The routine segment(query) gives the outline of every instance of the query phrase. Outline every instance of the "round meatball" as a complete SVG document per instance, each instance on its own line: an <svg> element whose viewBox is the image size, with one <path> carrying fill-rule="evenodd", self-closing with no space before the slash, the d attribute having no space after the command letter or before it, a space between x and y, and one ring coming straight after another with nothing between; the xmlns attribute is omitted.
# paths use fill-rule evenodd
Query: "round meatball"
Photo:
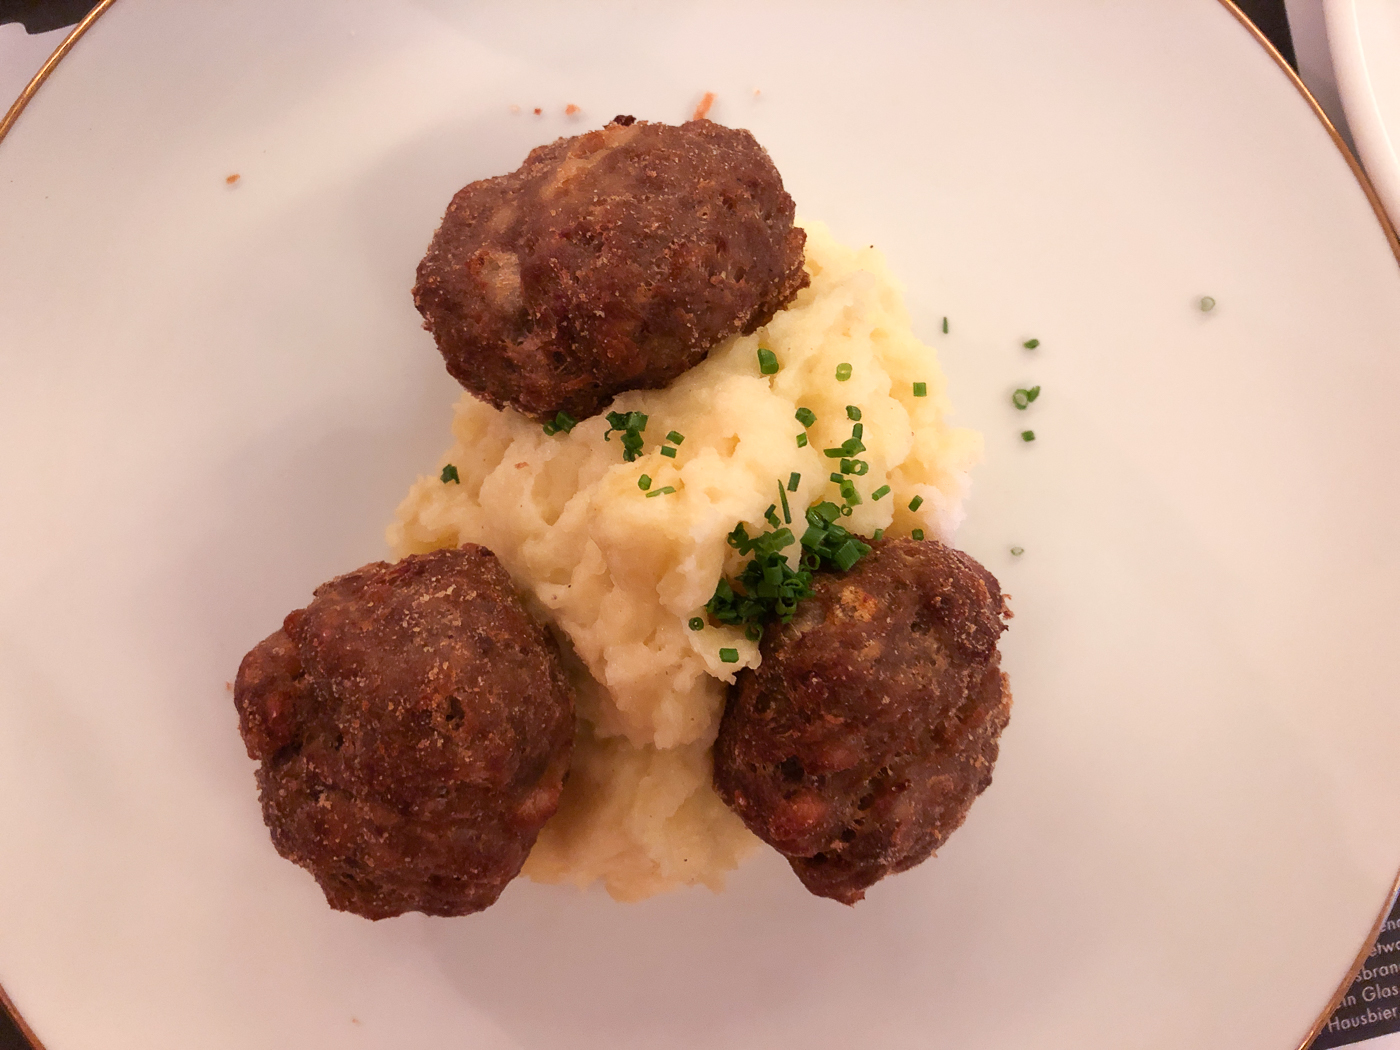
<svg viewBox="0 0 1400 1050"><path fill-rule="evenodd" d="M988 786L1012 702L1006 677L999 669L998 639L1008 613L996 579L969 556L932 540L890 539L873 542L871 552L846 573L818 573L813 597L801 604L791 624L769 624L761 641L761 666L741 672L729 694L715 750L715 788L754 833L783 853L811 893L853 905L879 879L922 862L961 824L974 799Z"/></svg>
<svg viewBox="0 0 1400 1050"><path fill-rule="evenodd" d="M804 231L793 226L794 205L766 151L747 132L700 120L674 126L617 118L605 128L536 148L516 172L470 184L455 195L417 273L414 299L452 374L466 389L498 408L509 405L538 420L552 419L561 409L579 420L598 413L621 391L661 387L701 361L718 341L765 325L809 280L803 268Z"/></svg>
<svg viewBox="0 0 1400 1050"><path fill-rule="evenodd" d="M257 773L263 812L277 852L313 873L332 907L377 919L415 910L434 915L462 915L490 906L522 865L542 825L556 810L571 752L575 701L554 640L528 613L494 554L471 545L366 566L320 586L308 606L287 616L282 628L246 654L238 673L234 696L248 755L261 763Z"/></svg>

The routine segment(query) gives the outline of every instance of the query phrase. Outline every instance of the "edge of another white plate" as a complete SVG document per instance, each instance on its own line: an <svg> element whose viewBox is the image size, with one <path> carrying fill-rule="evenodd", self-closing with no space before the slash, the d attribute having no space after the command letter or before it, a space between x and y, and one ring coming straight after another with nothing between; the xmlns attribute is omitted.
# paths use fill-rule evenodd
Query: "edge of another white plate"
<svg viewBox="0 0 1400 1050"><path fill-rule="evenodd" d="M1327 0L1325 7L1328 40L1342 100L1357 148L1382 201L1392 217L1400 216L1400 141L1400 110L1386 111L1387 100L1397 97L1394 83L1378 90L1377 71L1385 67L1386 61L1400 57L1400 19L1392 28L1393 40L1377 41L1374 31L1374 19L1386 17L1377 0ZM1394 49L1390 55L1385 54L1387 43Z"/></svg>
<svg viewBox="0 0 1400 1050"><path fill-rule="evenodd" d="M1398 264L1400 260L1400 239L1381 193L1306 85L1264 34L1232 0L1217 0L1262 46L1314 112L1347 163L1372 208ZM1356 37L1355 0L1332 0L1327 7L1329 31L1345 98L1349 97L1346 67L1353 83L1358 76L1364 77L1364 62L1360 62L1360 43ZM38 90L80 39L118 0L101 0L81 22L74 26L0 120L1 143ZM1400 872L1396 875L1383 907L1342 981L1299 1045L1299 1050L1305 1050L1317 1036L1350 987L1381 932L1382 926L1400 892ZM1358 133L1358 146L1369 156L1367 141L1386 141L1374 105L1367 108L1357 105L1358 116L1352 116L1352 106L1348 106L1348 118L1354 129L1360 124L1365 130ZM0 986L0 1007L37 1050L43 1050L43 1045L4 989ZM1383 169L1382 179L1391 208L1400 213L1400 163ZM1349 48L1344 59L1335 51ZM1338 32L1330 32L1335 22Z"/></svg>

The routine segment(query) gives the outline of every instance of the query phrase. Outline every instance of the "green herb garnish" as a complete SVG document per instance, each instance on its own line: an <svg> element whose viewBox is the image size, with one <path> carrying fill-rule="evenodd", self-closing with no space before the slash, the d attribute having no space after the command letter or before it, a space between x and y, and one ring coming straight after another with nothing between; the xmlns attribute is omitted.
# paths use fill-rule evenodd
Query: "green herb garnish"
<svg viewBox="0 0 1400 1050"><path fill-rule="evenodd" d="M1199 307L1202 312L1208 312L1214 309L1216 305L1216 300L1211 297L1208 296L1200 298Z"/></svg>
<svg viewBox="0 0 1400 1050"><path fill-rule="evenodd" d="M605 441L610 439L612 432L622 433L623 459L628 462L635 461L643 446L642 434L647 424L648 418L646 414L634 411L629 413L611 412L605 416L610 428L604 433Z"/></svg>
<svg viewBox="0 0 1400 1050"><path fill-rule="evenodd" d="M816 415L811 409L804 407L799 407L795 414L795 418L805 427L809 427L813 425L817 419Z"/></svg>
<svg viewBox="0 0 1400 1050"><path fill-rule="evenodd" d="M916 512L923 504L924 500L922 496L917 495L912 498L908 505L908 509L912 512Z"/></svg>
<svg viewBox="0 0 1400 1050"><path fill-rule="evenodd" d="M638 479L638 488L645 492L650 489L652 482L652 478L646 474L642 474Z"/></svg>
<svg viewBox="0 0 1400 1050"><path fill-rule="evenodd" d="M672 486L667 485L661 488L649 491L646 494L647 498L651 498L675 493L676 489Z"/></svg>
<svg viewBox="0 0 1400 1050"><path fill-rule="evenodd" d="M913 392L913 396L918 397L927 397L927 382L916 382L912 384Z"/></svg>
<svg viewBox="0 0 1400 1050"><path fill-rule="evenodd" d="M948 318L945 316L942 320L942 331L944 334L948 334L949 328Z"/></svg>
<svg viewBox="0 0 1400 1050"><path fill-rule="evenodd" d="M1040 344L1039 338L1033 338L1023 343L1024 348L1032 350L1036 349Z"/></svg>
<svg viewBox="0 0 1400 1050"><path fill-rule="evenodd" d="M1029 404L1033 402L1038 398L1041 389L1039 385L1028 389L1022 388L1015 391L1012 396L1012 403L1019 410L1023 410L1027 408Z"/></svg>
<svg viewBox="0 0 1400 1050"><path fill-rule="evenodd" d="M750 538L742 522L728 537L728 543L742 554L753 556L735 581L721 578L706 609L718 623L759 627L772 619L790 623L799 602L811 596L812 573L828 565L845 571L869 551L869 547L843 527L834 523L843 509L826 500L808 508L806 516L808 527L800 541L802 552L797 569L791 568L782 551L794 542L792 530L785 527Z"/></svg>
<svg viewBox="0 0 1400 1050"><path fill-rule="evenodd" d="M846 413L849 420L854 421L860 421L862 417L861 409L857 406L849 404L846 408Z"/></svg>
<svg viewBox="0 0 1400 1050"><path fill-rule="evenodd" d="M808 437L805 432L797 435L796 440L797 447L801 448L808 446Z"/></svg>
<svg viewBox="0 0 1400 1050"><path fill-rule="evenodd" d="M885 529L881 528L877 528L871 538L875 541L880 541L883 537Z"/></svg>
<svg viewBox="0 0 1400 1050"><path fill-rule="evenodd" d="M924 529L914 529L911 533L912 538L917 541L922 541L925 537Z"/></svg>
<svg viewBox="0 0 1400 1050"><path fill-rule="evenodd" d="M663 446L660 450L660 455L670 458L676 458L677 454L676 448L669 446Z"/></svg>
<svg viewBox="0 0 1400 1050"><path fill-rule="evenodd" d="M779 363L773 351L767 348L760 347L757 351L757 356L759 364L760 372L765 375L772 375L777 373L780 369Z"/></svg>
<svg viewBox="0 0 1400 1050"><path fill-rule="evenodd" d="M800 484L801 476L800 472L792 472L788 480L787 487L787 492L796 492Z"/></svg>
<svg viewBox="0 0 1400 1050"><path fill-rule="evenodd" d="M777 484L781 503L784 521L787 525L792 522L790 507L787 497L787 493L784 488L780 480Z"/></svg>
<svg viewBox="0 0 1400 1050"><path fill-rule="evenodd" d="M689 629L693 631L698 631L703 630L706 625L704 618L699 616L695 616L690 619L688 623Z"/></svg>
<svg viewBox="0 0 1400 1050"><path fill-rule="evenodd" d="M887 484L875 490L871 495L872 501L878 501L891 492L891 487Z"/></svg>
<svg viewBox="0 0 1400 1050"><path fill-rule="evenodd" d="M666 436L666 440L678 446L685 441L684 435L672 429Z"/></svg>
<svg viewBox="0 0 1400 1050"><path fill-rule="evenodd" d="M440 475L440 479L443 484L452 483L456 483L460 485L460 477L457 468L452 464L448 464L443 469Z"/></svg>
<svg viewBox="0 0 1400 1050"><path fill-rule="evenodd" d="M844 382L850 379L852 372L852 365L848 363L843 363L838 364L835 373L835 377L837 381Z"/></svg>
<svg viewBox="0 0 1400 1050"><path fill-rule="evenodd" d="M1035 440L1036 436L1033 430L1024 430L1020 435L1023 442L1031 442Z"/></svg>
<svg viewBox="0 0 1400 1050"><path fill-rule="evenodd" d="M1010 548L1010 553L1014 556L1018 557L1024 554L1024 548L1019 546Z"/></svg>
<svg viewBox="0 0 1400 1050"><path fill-rule="evenodd" d="M857 476L863 476L868 472L869 468L868 462L860 459L842 459L840 469L843 474L849 474Z"/></svg>
<svg viewBox="0 0 1400 1050"><path fill-rule="evenodd" d="M719 659L724 663L737 663L739 659L739 655L737 649L731 648L721 648L719 651Z"/></svg>
<svg viewBox="0 0 1400 1050"><path fill-rule="evenodd" d="M569 433L579 422L566 411L560 410L552 420L544 423L542 428L545 434L551 436L559 432Z"/></svg>

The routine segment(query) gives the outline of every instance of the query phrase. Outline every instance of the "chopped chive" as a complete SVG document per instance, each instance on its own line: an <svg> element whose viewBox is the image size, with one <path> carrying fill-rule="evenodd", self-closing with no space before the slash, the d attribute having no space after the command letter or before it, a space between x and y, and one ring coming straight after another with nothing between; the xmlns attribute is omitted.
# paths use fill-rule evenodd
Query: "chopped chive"
<svg viewBox="0 0 1400 1050"><path fill-rule="evenodd" d="M646 492L647 498L651 498L663 495L676 493L676 489L672 486L668 485L656 490Z"/></svg>
<svg viewBox="0 0 1400 1050"><path fill-rule="evenodd" d="M556 416L553 423L557 431L561 431L568 433L577 425L578 421L567 412L561 410Z"/></svg>
<svg viewBox="0 0 1400 1050"><path fill-rule="evenodd" d="M762 629L757 623L750 623L745 630L745 637L750 641L759 641L762 636Z"/></svg>
<svg viewBox="0 0 1400 1050"><path fill-rule="evenodd" d="M1027 408L1029 404L1033 402L1038 398L1041 389L1038 385L1028 389L1022 388L1015 391L1012 396L1012 403L1019 410L1023 410Z"/></svg>
<svg viewBox="0 0 1400 1050"><path fill-rule="evenodd" d="M843 498L848 505L852 506L862 504L862 500L855 488L854 483L849 480L843 480L840 486L840 490Z"/></svg>
<svg viewBox="0 0 1400 1050"><path fill-rule="evenodd" d="M660 454L669 458L676 458L677 454L677 450L673 447L667 446L663 446L660 450Z"/></svg>
<svg viewBox="0 0 1400 1050"><path fill-rule="evenodd" d="M840 507L839 512L841 516L848 517L853 514L853 505L847 504ZM859 502L858 499L852 502Z"/></svg>
<svg viewBox="0 0 1400 1050"><path fill-rule="evenodd" d="M864 433L863 423L858 422L853 425L852 432L852 437L858 440L863 439L863 431Z"/></svg>
<svg viewBox="0 0 1400 1050"><path fill-rule="evenodd" d="M810 408L800 407L795 414L795 418L805 427L810 427L817 419L816 414Z"/></svg>
<svg viewBox="0 0 1400 1050"><path fill-rule="evenodd" d="M925 537L924 529L914 529L911 533L912 538L917 541L922 541Z"/></svg>
<svg viewBox="0 0 1400 1050"><path fill-rule="evenodd" d="M852 456L860 452L866 451L866 447L858 437L853 437L842 444L841 451L848 456Z"/></svg>
<svg viewBox="0 0 1400 1050"><path fill-rule="evenodd" d="M652 478L646 474L642 474L638 479L638 486L642 491L646 491L650 489L652 482Z"/></svg>
<svg viewBox="0 0 1400 1050"><path fill-rule="evenodd" d="M842 458L845 454L843 447L835 447L833 448L828 448L823 450L824 455L828 458L837 459Z"/></svg>
<svg viewBox="0 0 1400 1050"><path fill-rule="evenodd" d="M676 445L680 445L685 440L685 436L674 430L672 430L666 435L666 440Z"/></svg>
<svg viewBox="0 0 1400 1050"><path fill-rule="evenodd" d="M852 364L843 362L838 365L835 372L835 377L837 381L844 382L850 379L852 372Z"/></svg>
<svg viewBox="0 0 1400 1050"><path fill-rule="evenodd" d="M916 512L922 505L924 501L924 497L917 495L911 499L908 505L908 509L912 512Z"/></svg>
<svg viewBox="0 0 1400 1050"><path fill-rule="evenodd" d="M721 662L733 664L738 662L739 656L737 649L731 648L721 648L719 651L719 658Z"/></svg>
<svg viewBox="0 0 1400 1050"><path fill-rule="evenodd" d="M846 480L843 474L837 472L833 472L828 476L831 482L839 484Z"/></svg>
<svg viewBox="0 0 1400 1050"><path fill-rule="evenodd" d="M781 481L778 481L778 490L783 513L784 523L791 524L792 520L790 508L786 492Z"/></svg>
<svg viewBox="0 0 1400 1050"><path fill-rule="evenodd" d="M885 529L881 528L877 528L871 538L875 541L880 541L883 537Z"/></svg>
<svg viewBox="0 0 1400 1050"><path fill-rule="evenodd" d="M1200 298L1199 307L1202 312L1210 312L1216 305L1216 300L1209 296Z"/></svg>
<svg viewBox="0 0 1400 1050"><path fill-rule="evenodd" d="M648 417L645 413L635 412L628 413L609 412L606 417L609 427L604 436L605 441L609 440L613 432L622 432L623 459L627 462L635 461L643 447L642 431L646 428Z"/></svg>
<svg viewBox="0 0 1400 1050"><path fill-rule="evenodd" d="M452 483L456 483L460 485L460 477L457 468L452 464L448 464L443 469L440 475L440 479L443 484Z"/></svg>
<svg viewBox="0 0 1400 1050"><path fill-rule="evenodd" d="M863 476L869 471L869 464L867 461L858 459L843 459L841 462L841 473L859 476Z"/></svg>
<svg viewBox="0 0 1400 1050"><path fill-rule="evenodd" d="M1040 344L1039 338L1033 338L1023 343L1023 347L1030 350L1036 349Z"/></svg>
<svg viewBox="0 0 1400 1050"><path fill-rule="evenodd" d="M705 619L699 616L691 618L688 623L690 630L697 631L704 629L705 625Z"/></svg>
<svg viewBox="0 0 1400 1050"><path fill-rule="evenodd" d="M1033 430L1024 430L1020 435L1023 442L1030 442L1035 440L1036 436Z"/></svg>
<svg viewBox="0 0 1400 1050"><path fill-rule="evenodd" d="M848 571L860 558L865 553L862 549L863 545L853 537L845 542L836 552L833 559L842 571Z"/></svg>
<svg viewBox="0 0 1400 1050"><path fill-rule="evenodd" d="M760 347L757 352L757 356L761 373L765 375L769 375L776 374L780 368L777 358L773 351L767 348Z"/></svg>
<svg viewBox="0 0 1400 1050"><path fill-rule="evenodd" d="M862 417L861 409L857 406L849 404L846 408L846 413L849 420L854 421L860 421Z"/></svg>
<svg viewBox="0 0 1400 1050"><path fill-rule="evenodd" d="M550 421L542 424L542 430L546 436L553 436L559 432L559 428L555 422Z"/></svg>
<svg viewBox="0 0 1400 1050"><path fill-rule="evenodd" d="M927 396L927 382L916 382L912 384L913 388L913 396L918 397L923 397Z"/></svg>
<svg viewBox="0 0 1400 1050"><path fill-rule="evenodd" d="M808 438L805 432L797 435L796 440L797 448L806 447L808 444Z"/></svg>
<svg viewBox="0 0 1400 1050"><path fill-rule="evenodd" d="M1019 546L1010 548L1010 553L1014 556L1018 557L1024 554L1024 548Z"/></svg>
<svg viewBox="0 0 1400 1050"><path fill-rule="evenodd" d="M942 331L944 334L948 334L949 328L948 319L945 315L942 320Z"/></svg>
<svg viewBox="0 0 1400 1050"><path fill-rule="evenodd" d="M787 492L795 492L800 485L801 475L799 472L792 472L788 480L787 487Z"/></svg>
<svg viewBox="0 0 1400 1050"><path fill-rule="evenodd" d="M765 520L775 529L779 528L781 524L778 520L776 513L777 504L771 504L764 513Z"/></svg>
<svg viewBox="0 0 1400 1050"><path fill-rule="evenodd" d="M891 487L886 484L877 489L872 493L871 497L873 501L878 501L890 493Z"/></svg>

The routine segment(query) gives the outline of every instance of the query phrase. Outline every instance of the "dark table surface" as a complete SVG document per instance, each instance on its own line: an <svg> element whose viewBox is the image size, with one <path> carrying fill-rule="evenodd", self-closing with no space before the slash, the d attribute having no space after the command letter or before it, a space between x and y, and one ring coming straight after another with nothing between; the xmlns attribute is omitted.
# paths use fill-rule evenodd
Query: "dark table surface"
<svg viewBox="0 0 1400 1050"><path fill-rule="evenodd" d="M21 22L29 33L44 32L74 24L96 5L96 0L0 0L0 23ZM1290 63L1296 63L1283 0L1236 0L1238 7L1248 15ZM4 1012L0 1010L0 1050L31 1050L31 1045L20 1033Z"/></svg>

